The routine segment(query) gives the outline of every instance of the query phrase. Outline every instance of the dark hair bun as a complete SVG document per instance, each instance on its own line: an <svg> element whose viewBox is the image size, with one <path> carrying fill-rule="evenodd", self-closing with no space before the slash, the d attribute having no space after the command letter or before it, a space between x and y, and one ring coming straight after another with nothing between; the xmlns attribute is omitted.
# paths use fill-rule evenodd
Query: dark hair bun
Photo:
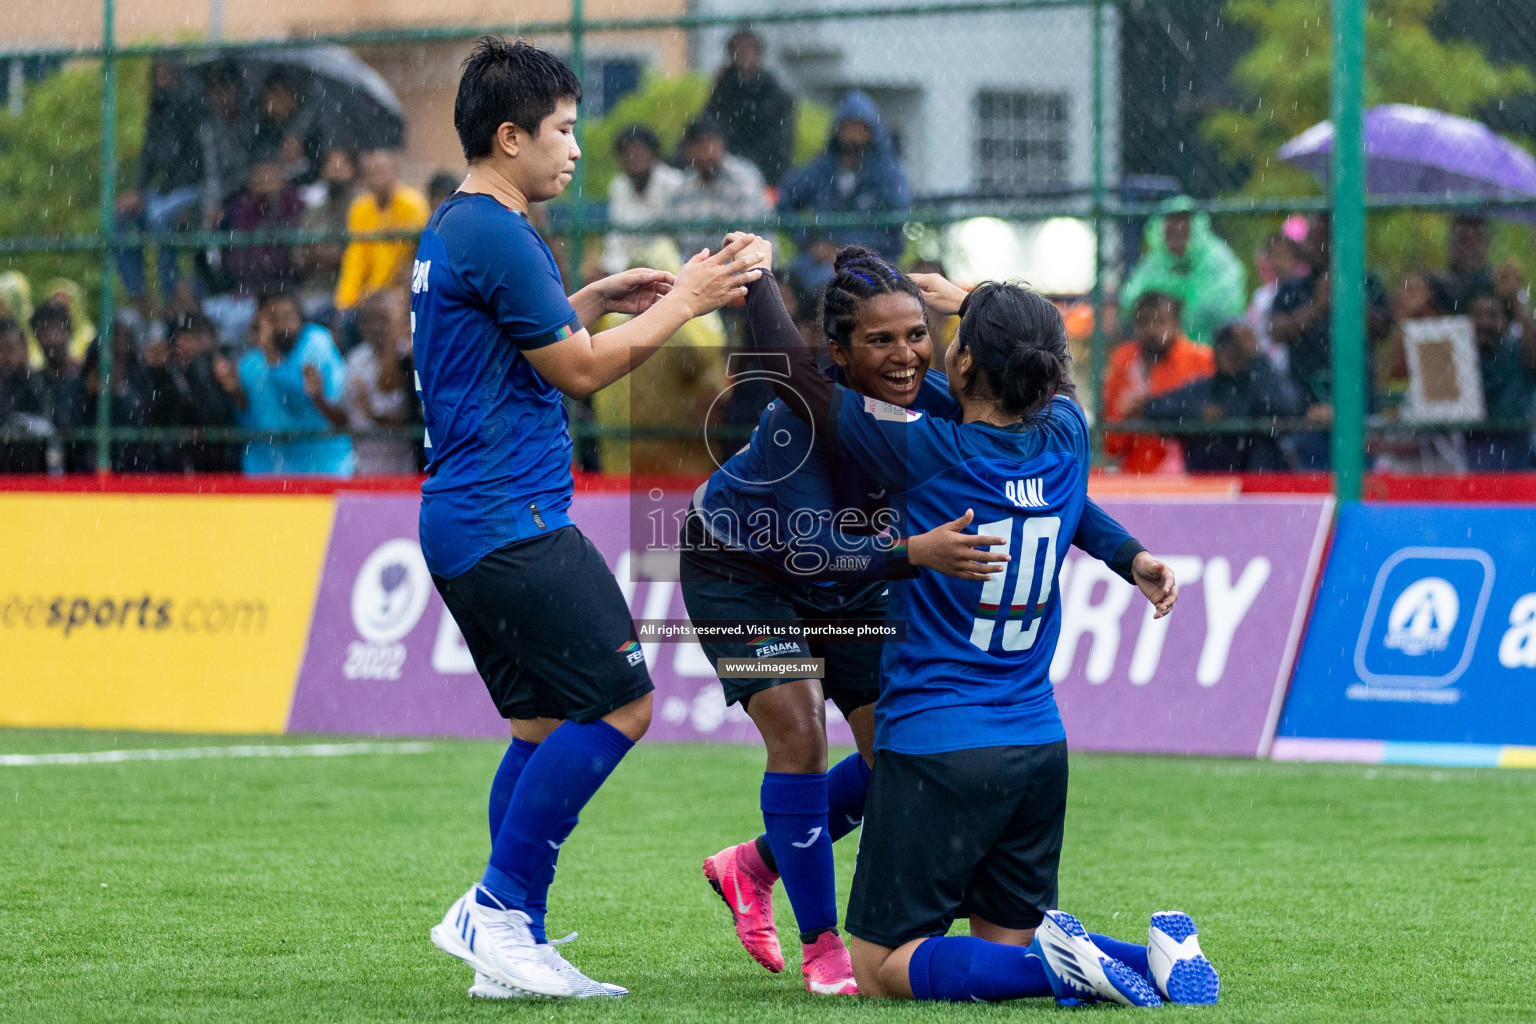
<svg viewBox="0 0 1536 1024"><path fill-rule="evenodd" d="M975 366L963 389L970 391L978 376L985 384L985 392L997 400L1008 413L1028 418L1046 409L1064 381L1070 366L1064 325L1059 311L1045 298L1023 286L985 282L971 292L959 331L960 342L971 355Z"/></svg>
<svg viewBox="0 0 1536 1024"><path fill-rule="evenodd" d="M1010 352L1001 383L1001 398L1005 407L1011 410L1035 409L1044 405L1057 391L1061 383L1063 368L1058 358L1044 349L1019 347Z"/></svg>
<svg viewBox="0 0 1536 1024"><path fill-rule="evenodd" d="M833 264L834 272L839 272L856 263L870 261L884 262L879 254L872 250L861 246L850 245L842 248L837 253Z"/></svg>

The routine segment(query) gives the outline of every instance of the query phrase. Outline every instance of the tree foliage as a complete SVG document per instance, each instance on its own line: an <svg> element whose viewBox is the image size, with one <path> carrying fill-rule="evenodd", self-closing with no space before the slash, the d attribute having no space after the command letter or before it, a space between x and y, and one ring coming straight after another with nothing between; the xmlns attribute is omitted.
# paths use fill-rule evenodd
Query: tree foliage
<svg viewBox="0 0 1536 1024"><path fill-rule="evenodd" d="M78 61L39 81L24 84L21 115L0 114L0 237L99 234L103 78L100 61ZM142 140L147 108L149 60L137 58L119 61L116 127L118 186L130 181ZM0 258L0 269L23 271L36 289L53 277L72 278L83 285L93 307L99 295L101 258L95 251L10 253Z"/></svg>
<svg viewBox="0 0 1536 1024"><path fill-rule="evenodd" d="M1305 172L1279 161L1274 154L1286 141L1329 116L1332 49L1329 0L1229 0L1227 17L1251 30L1258 40L1233 71L1234 82L1250 101L1242 109L1217 110L1204 121L1203 132L1233 162L1252 169L1240 195L1259 198L1316 196L1320 184ZM1408 103L1469 117L1502 99L1533 91L1536 79L1526 67L1493 64L1473 42L1439 40L1429 27L1443 0L1373 0L1367 7L1367 59L1364 76L1365 104ZM1446 217L1426 214L1398 213L1371 217L1371 261L1397 272L1410 267L1438 266L1443 260ZM1275 223L1254 218L1228 218L1223 227L1242 252L1249 252Z"/></svg>

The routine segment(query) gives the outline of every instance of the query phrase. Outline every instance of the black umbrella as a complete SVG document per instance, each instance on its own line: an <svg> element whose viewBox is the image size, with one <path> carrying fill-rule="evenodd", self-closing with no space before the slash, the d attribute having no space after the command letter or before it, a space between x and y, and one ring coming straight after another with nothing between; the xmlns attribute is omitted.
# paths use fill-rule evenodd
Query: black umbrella
<svg viewBox="0 0 1536 1024"><path fill-rule="evenodd" d="M246 84L252 101L272 71L282 69L301 96L306 120L311 118L328 145L340 145L359 151L377 148L399 148L403 141L404 115L399 99L381 75L350 50L339 46L321 46L266 49L232 54L210 54L191 61L188 66L194 69L226 62L234 66Z"/></svg>

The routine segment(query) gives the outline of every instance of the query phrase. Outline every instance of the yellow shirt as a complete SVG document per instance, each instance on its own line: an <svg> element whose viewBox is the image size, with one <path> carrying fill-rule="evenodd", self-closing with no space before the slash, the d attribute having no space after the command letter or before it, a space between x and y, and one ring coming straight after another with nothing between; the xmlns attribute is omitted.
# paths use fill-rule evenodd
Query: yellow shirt
<svg viewBox="0 0 1536 1024"><path fill-rule="evenodd" d="M335 295L336 306L340 309L349 309L374 292L404 278L417 247L417 239L396 241L356 241L349 243L344 253ZM431 216L426 199L413 188L397 186L388 204L381 209L372 193L365 193L354 200L348 212L347 227L349 232L358 233L403 229L421 230Z"/></svg>

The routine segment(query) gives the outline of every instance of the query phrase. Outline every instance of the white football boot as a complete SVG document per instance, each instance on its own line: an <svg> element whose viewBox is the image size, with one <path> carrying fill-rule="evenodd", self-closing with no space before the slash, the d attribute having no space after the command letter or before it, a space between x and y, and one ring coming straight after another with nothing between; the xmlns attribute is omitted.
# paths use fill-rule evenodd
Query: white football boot
<svg viewBox="0 0 1536 1024"><path fill-rule="evenodd" d="M1163 1001L1143 977L1128 966L1099 949L1076 918L1062 911L1047 911L1034 936L1040 944L1049 982L1058 1001L1107 1001L1126 1006L1157 1007Z"/></svg>
<svg viewBox="0 0 1536 1024"><path fill-rule="evenodd" d="M1206 1005L1217 1003L1220 988L1219 977L1214 967L1204 956L1199 944L1196 926L1190 917L1182 911L1168 911L1152 914L1149 932L1148 957L1150 980L1164 999L1172 1003Z"/></svg>
<svg viewBox="0 0 1536 1024"><path fill-rule="evenodd" d="M628 994L628 990L622 986L594 981L565 960L555 947L569 942L577 938L577 933L572 933L564 938L551 941L538 947L547 964L558 973L569 977L577 987L575 998L606 997L620 997ZM525 991L506 987L489 976L477 971L474 984L467 993L473 998L498 999L527 998L532 994Z"/></svg>
<svg viewBox="0 0 1536 1024"><path fill-rule="evenodd" d="M529 918L524 912L499 905L494 907L478 904L476 894L484 888L477 883L449 909L442 921L431 929L430 938L439 949L465 962L500 985L535 995L565 997L578 995L571 977L561 974L551 967L529 931Z"/></svg>

